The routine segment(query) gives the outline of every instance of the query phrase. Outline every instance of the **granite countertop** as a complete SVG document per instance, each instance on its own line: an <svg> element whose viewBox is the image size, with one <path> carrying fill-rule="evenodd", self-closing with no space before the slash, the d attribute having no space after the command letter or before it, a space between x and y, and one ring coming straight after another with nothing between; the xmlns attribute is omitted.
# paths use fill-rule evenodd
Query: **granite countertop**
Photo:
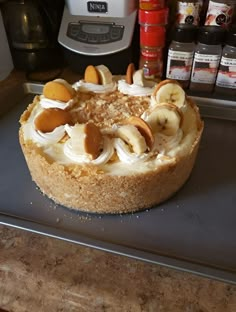
<svg viewBox="0 0 236 312"><path fill-rule="evenodd" d="M236 286L155 265L101 251L52 238L0 225L0 308L11 312L40 311L50 311L71 312L75 311L138 312L212 312L231 312L236 311Z"/></svg>
<svg viewBox="0 0 236 312"><path fill-rule="evenodd" d="M5 226L0 225L0 309L15 312L59 311L64 312L82 311L131 312L236 312L236 285L229 284L191 274L144 262L56 239ZM27 81L23 73L14 72L6 81L0 83L0 112L6 109L2 107L4 96L9 93L9 89L19 84L19 81ZM65 71L63 76L70 82L76 81L76 77Z"/></svg>

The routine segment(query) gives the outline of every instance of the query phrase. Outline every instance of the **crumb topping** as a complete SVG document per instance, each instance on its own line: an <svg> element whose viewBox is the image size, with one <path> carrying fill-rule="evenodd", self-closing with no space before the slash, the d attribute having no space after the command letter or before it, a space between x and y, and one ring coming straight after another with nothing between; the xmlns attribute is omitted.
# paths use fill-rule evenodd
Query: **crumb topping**
<svg viewBox="0 0 236 312"><path fill-rule="evenodd" d="M105 94L100 94L88 93L90 94L78 93L79 100L77 105L75 105L71 111L73 119L81 123L84 123L91 120L98 126L107 127L111 127L114 123L118 123L123 120L133 115L140 117L144 111L148 109L149 105L149 97L145 96L141 97L128 96L116 91L116 92Z"/></svg>

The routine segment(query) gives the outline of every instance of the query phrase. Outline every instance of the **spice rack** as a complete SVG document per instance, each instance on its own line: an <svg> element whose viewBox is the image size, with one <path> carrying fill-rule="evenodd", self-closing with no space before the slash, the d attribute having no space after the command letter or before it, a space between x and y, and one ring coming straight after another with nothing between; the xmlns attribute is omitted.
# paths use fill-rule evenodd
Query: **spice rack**
<svg viewBox="0 0 236 312"><path fill-rule="evenodd" d="M220 98L223 93L223 98L233 102L232 96L236 97L236 2L231 0L225 0L224 2L217 0L197 0L157 1L139 0L139 7L140 39L140 68L144 68L144 76L151 79L155 78L160 79L168 78L178 80L183 86L189 94L194 93L194 89L197 90L197 94L204 94L204 97L215 98ZM192 62L188 61L185 65L184 71L188 67L189 74L188 81L183 82L182 77L168 77L168 57L169 48L173 39L173 34L177 26L189 28L193 33L196 29L196 35L193 40L194 46L192 53ZM145 27L146 36L150 28L155 26L166 30L166 34L161 36L157 30L156 34L156 38L166 39L164 44L155 43L155 53L149 54L153 51L152 42L143 42L143 36L142 27ZM201 32L211 32L211 38L220 32L221 29L223 34L219 34L218 40L212 39L207 42L206 41L202 44L209 45L209 49L204 51L204 45L200 57L197 53L196 48L199 43ZM160 23L158 19L150 21L148 17L155 13L157 16L164 7L167 11L168 17L168 22L163 21ZM189 56L184 55L182 60L184 63ZM189 52L191 55L191 51L184 51L184 49L180 52ZM219 51L215 54L216 47ZM196 59L198 55L201 60ZM154 34L151 35L155 38Z"/></svg>

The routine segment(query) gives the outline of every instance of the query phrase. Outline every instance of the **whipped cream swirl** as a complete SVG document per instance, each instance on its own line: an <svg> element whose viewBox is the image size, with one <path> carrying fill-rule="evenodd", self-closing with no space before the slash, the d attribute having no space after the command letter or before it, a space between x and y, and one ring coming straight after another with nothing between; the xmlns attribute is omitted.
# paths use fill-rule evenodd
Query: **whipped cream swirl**
<svg viewBox="0 0 236 312"><path fill-rule="evenodd" d="M150 86L142 86L135 84L129 84L123 79L122 79L118 81L118 89L121 93L133 96L148 96L152 94L154 90L154 86L153 83L150 82Z"/></svg>
<svg viewBox="0 0 236 312"><path fill-rule="evenodd" d="M72 99L67 102L63 102L58 100L52 100L47 98L43 95L41 95L40 98L40 105L44 108L46 109L51 108L58 108L63 110L67 108L72 107L76 100L75 98Z"/></svg>
<svg viewBox="0 0 236 312"><path fill-rule="evenodd" d="M74 83L72 87L77 91L84 92L104 93L112 92L116 90L117 85L115 81L112 81L111 83L103 85L88 83L82 80L77 81L79 82Z"/></svg>
<svg viewBox="0 0 236 312"><path fill-rule="evenodd" d="M75 163L84 163L96 165L100 165L104 164L108 162L112 156L114 152L114 148L112 140L107 137L104 137L103 149L101 153L96 159L92 160L91 161L91 156L88 154L81 154L76 151L76 149L73 149L72 145L72 141L71 139L67 140L67 141L64 146L64 154Z"/></svg>
<svg viewBox="0 0 236 312"><path fill-rule="evenodd" d="M54 144L58 142L62 139L66 132L65 131L65 125L62 125L55 128L52 132L44 133L40 131L35 129L33 125L31 127L31 136L33 140L34 141L39 144L43 145Z"/></svg>
<svg viewBox="0 0 236 312"><path fill-rule="evenodd" d="M139 162L143 162L147 160L150 156L150 152L149 154L147 153L138 154L130 151L129 147L123 140L119 138L115 138L114 141L114 146L116 150L118 156L121 162L128 163L126 164L131 164Z"/></svg>

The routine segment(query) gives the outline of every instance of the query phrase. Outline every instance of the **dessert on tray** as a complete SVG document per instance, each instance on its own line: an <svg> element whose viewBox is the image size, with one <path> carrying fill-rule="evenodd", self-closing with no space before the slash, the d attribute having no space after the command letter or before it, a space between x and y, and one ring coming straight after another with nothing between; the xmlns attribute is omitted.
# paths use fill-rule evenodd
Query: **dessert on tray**
<svg viewBox="0 0 236 312"><path fill-rule="evenodd" d="M203 124L197 107L186 95L184 91L176 81L170 80L165 80L158 83L149 81L145 79L141 70L135 70L134 66L130 63L125 77L112 75L109 69L103 65L86 67L84 78L72 85L68 84L65 80L59 79L46 83L41 96L37 95L22 115L20 121L19 140L32 178L43 193L57 203L72 209L95 213L124 213L137 211L155 206L167 199L180 189L189 177L195 162L203 128Z"/></svg>

